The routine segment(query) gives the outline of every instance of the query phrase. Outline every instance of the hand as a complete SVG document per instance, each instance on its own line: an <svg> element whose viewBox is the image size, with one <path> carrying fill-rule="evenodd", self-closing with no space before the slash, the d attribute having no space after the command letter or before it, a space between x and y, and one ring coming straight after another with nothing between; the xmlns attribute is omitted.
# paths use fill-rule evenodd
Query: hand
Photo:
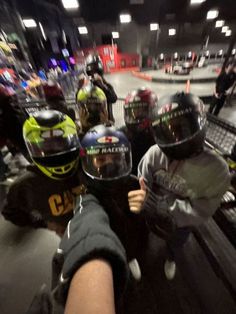
<svg viewBox="0 0 236 314"><path fill-rule="evenodd" d="M140 213L142 209L142 207L146 197L146 187L143 176L139 179L140 189L141 190L130 191L128 194L128 199L129 203L130 211L134 213Z"/></svg>
<svg viewBox="0 0 236 314"><path fill-rule="evenodd" d="M50 230L55 232L58 236L62 238L65 231L65 227L57 223L48 221L47 224L47 228Z"/></svg>
<svg viewBox="0 0 236 314"><path fill-rule="evenodd" d="M103 80L101 76L99 74L95 73L94 75L94 79L98 82L99 82L103 84Z"/></svg>
<svg viewBox="0 0 236 314"><path fill-rule="evenodd" d="M87 120L88 120L89 116L89 112L84 108L80 107L79 110L79 117L82 127L85 126L83 127L89 126L89 124Z"/></svg>
<svg viewBox="0 0 236 314"><path fill-rule="evenodd" d="M100 117L101 123L105 124L106 123L109 121L108 118L108 114L106 110L102 111L101 110Z"/></svg>

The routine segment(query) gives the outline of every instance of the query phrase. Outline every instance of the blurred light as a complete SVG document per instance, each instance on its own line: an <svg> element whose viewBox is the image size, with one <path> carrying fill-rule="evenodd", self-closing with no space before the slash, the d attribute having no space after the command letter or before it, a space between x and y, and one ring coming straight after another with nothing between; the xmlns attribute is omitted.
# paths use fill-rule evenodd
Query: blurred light
<svg viewBox="0 0 236 314"><path fill-rule="evenodd" d="M88 34L88 32L87 27L83 26L79 27L78 26L78 30L80 34Z"/></svg>
<svg viewBox="0 0 236 314"><path fill-rule="evenodd" d="M64 30L62 30L62 39L64 44L66 45L67 43L66 34Z"/></svg>
<svg viewBox="0 0 236 314"><path fill-rule="evenodd" d="M231 36L232 32L233 31L229 30L227 32L226 30L225 36L227 37Z"/></svg>
<svg viewBox="0 0 236 314"><path fill-rule="evenodd" d="M223 50L221 50L223 49L219 50L218 54L220 57L223 53Z"/></svg>
<svg viewBox="0 0 236 314"><path fill-rule="evenodd" d="M76 64L75 59L74 57L69 57L70 64L75 65Z"/></svg>
<svg viewBox="0 0 236 314"><path fill-rule="evenodd" d="M46 33L45 35L44 29L41 23L39 21L39 26L43 37L45 41L47 40Z"/></svg>
<svg viewBox="0 0 236 314"><path fill-rule="evenodd" d="M56 59L52 58L50 60L52 64L52 65L56 67L57 66L57 62Z"/></svg>
<svg viewBox="0 0 236 314"><path fill-rule="evenodd" d="M174 36L176 33L176 29L172 28L173 29L169 29L168 34L169 32L169 36Z"/></svg>
<svg viewBox="0 0 236 314"><path fill-rule="evenodd" d="M188 53L188 57L191 58L192 56L192 52L190 50Z"/></svg>
<svg viewBox="0 0 236 314"><path fill-rule="evenodd" d="M217 28L222 27L223 26L225 22L222 20L217 20L215 26Z"/></svg>
<svg viewBox="0 0 236 314"><path fill-rule="evenodd" d="M60 60L60 66L64 72L67 72L68 71L68 67L67 63L63 60Z"/></svg>
<svg viewBox="0 0 236 314"><path fill-rule="evenodd" d="M209 56L209 50L207 50L205 54L207 56Z"/></svg>
<svg viewBox="0 0 236 314"><path fill-rule="evenodd" d="M164 58L164 54L162 52L160 55L160 59L163 60Z"/></svg>
<svg viewBox="0 0 236 314"><path fill-rule="evenodd" d="M174 58L177 59L178 57L178 53L176 51L174 54Z"/></svg>
<svg viewBox="0 0 236 314"><path fill-rule="evenodd" d="M219 11L217 10L209 10L207 13L207 17L206 18L207 20L212 19L214 19L218 17Z"/></svg>
<svg viewBox="0 0 236 314"><path fill-rule="evenodd" d="M27 28L36 28L37 26L37 25L34 19L23 19L24 26Z"/></svg>
<svg viewBox="0 0 236 314"><path fill-rule="evenodd" d="M112 35L113 39L118 39L119 37L119 32L114 32L116 31L112 32Z"/></svg>
<svg viewBox="0 0 236 314"><path fill-rule="evenodd" d="M229 29L229 27L227 26L223 26L221 31L222 33L226 33Z"/></svg>
<svg viewBox="0 0 236 314"><path fill-rule="evenodd" d="M63 3L64 8L69 10L71 9L75 9L79 8L79 5L78 0L62 0L62 5Z"/></svg>
<svg viewBox="0 0 236 314"><path fill-rule="evenodd" d="M64 57L69 57L69 53L68 49L62 49L62 53Z"/></svg>
<svg viewBox="0 0 236 314"><path fill-rule="evenodd" d="M232 55L235 55L236 51L236 49L233 49L232 51Z"/></svg>
<svg viewBox="0 0 236 314"><path fill-rule="evenodd" d="M192 5L199 4L200 4L206 1L207 0L191 0L190 4Z"/></svg>
<svg viewBox="0 0 236 314"><path fill-rule="evenodd" d="M159 24L157 23L151 23L150 26L150 31L155 31L159 29Z"/></svg>
<svg viewBox="0 0 236 314"><path fill-rule="evenodd" d="M131 21L131 15L129 14L120 14L120 22L123 23L130 23Z"/></svg>

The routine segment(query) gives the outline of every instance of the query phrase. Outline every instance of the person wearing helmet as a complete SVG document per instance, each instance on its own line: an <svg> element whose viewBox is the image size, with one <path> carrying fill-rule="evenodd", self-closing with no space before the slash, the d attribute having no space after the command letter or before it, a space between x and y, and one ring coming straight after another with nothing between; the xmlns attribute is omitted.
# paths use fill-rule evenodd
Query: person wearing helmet
<svg viewBox="0 0 236 314"><path fill-rule="evenodd" d="M115 122L112 110L112 104L116 102L117 100L117 96L112 85L108 83L105 79L103 75L104 74L103 69L103 65L101 59L98 55L93 55L91 54L87 57L86 62L86 72L93 84L102 89L105 94L107 99L108 113L109 120Z"/></svg>
<svg viewBox="0 0 236 314"><path fill-rule="evenodd" d="M0 85L0 136L3 142L10 142L10 146L15 148L10 150L14 154L18 152L22 153L26 159L28 159L28 155L24 140L22 134L22 126L24 118L17 99L15 93L11 90L1 84Z"/></svg>
<svg viewBox="0 0 236 314"><path fill-rule="evenodd" d="M77 101L80 120L81 128L81 137L92 127L99 124L108 122L107 102L106 97L103 91L98 87L90 83L84 87L80 90L77 96Z"/></svg>
<svg viewBox="0 0 236 314"><path fill-rule="evenodd" d="M125 100L124 109L124 114L125 126L120 129L127 135L127 136L131 144L132 154L132 173L137 176L137 168L140 161L143 156L150 147L155 144L154 138L150 128L152 112L155 107L157 103L157 97L154 92L147 88L143 88L132 91L128 94Z"/></svg>
<svg viewBox="0 0 236 314"><path fill-rule="evenodd" d="M48 80L47 84L44 84L43 87L45 98L50 110L57 110L66 114L74 121L75 121L75 113L73 109L71 109L67 108L66 101L62 90L60 86L57 82L52 80Z"/></svg>
<svg viewBox="0 0 236 314"><path fill-rule="evenodd" d="M192 227L201 224L211 217L219 206L223 195L227 189L230 180L228 167L225 161L213 151L204 147L204 142L206 130L206 116L203 102L197 97L191 94L177 93L177 94L165 96L159 100L158 106L155 111L152 123L152 127L157 145L152 146L144 156L140 162L138 169L138 175L143 176L148 190L148 194L143 209L150 228L158 235L166 239L169 250L169 255L164 268L167 279L173 279L176 270L176 266L174 261L176 251L183 246L187 239Z"/></svg>
<svg viewBox="0 0 236 314"><path fill-rule="evenodd" d="M80 145L75 124L68 116L60 112L50 110L35 113L26 120L23 127L23 134L26 145L33 164L29 166L26 172L13 183L7 195L7 200L3 212L3 216L8 220L20 226L46 227L57 232L61 236L73 214L76 197L85 191L84 185L81 184L79 169L79 153Z"/></svg>
<svg viewBox="0 0 236 314"><path fill-rule="evenodd" d="M141 246L145 237L146 225L140 216L132 214L129 210L129 202L133 202L132 206L139 210L138 206L142 202L132 197L128 200L128 191L139 188L138 180L129 176L132 165L132 161L130 145L124 134L113 127L107 127L103 125L98 125L89 130L85 135L82 141L81 157L83 170L87 176L86 185L89 184L86 195L80 195L74 211L74 215L64 234L58 251L53 261L53 281L52 285L54 304L62 310L54 312L59 313L67 313L80 309L81 303L85 296L91 296L88 307L94 308L89 312L94 313L105 312L99 307L104 303L99 301L106 294L118 308L120 308L124 291L128 281L128 271L126 253L129 260L133 258ZM51 303L51 295L39 293L32 304L32 311L26 313L34 313L35 308L41 308L43 303L47 308ZM99 278L101 262L111 275ZM140 279L140 271L136 261L132 261L133 269L136 265L136 276ZM89 266L89 270L81 278L79 274ZM95 301L93 296L95 286L97 290ZM106 311L110 306L106 297ZM89 288L87 284L92 279L92 287ZM79 288L82 283L83 293Z"/></svg>
<svg viewBox="0 0 236 314"><path fill-rule="evenodd" d="M132 157L131 146L125 134L112 126L98 125L89 130L84 137L81 143L82 147L82 166L83 170L87 176L86 184L88 191L97 197L109 216L111 228L118 236L123 245L126 250L128 261L132 261L137 257L143 254L147 237L147 232L145 220L141 216L133 214L130 210L131 205L136 211L142 203L145 192L141 193L141 199L136 199L136 190L139 190L142 185L135 176L131 175L132 163ZM136 270L136 277L140 277L139 270ZM127 195L132 190L131 196Z"/></svg>

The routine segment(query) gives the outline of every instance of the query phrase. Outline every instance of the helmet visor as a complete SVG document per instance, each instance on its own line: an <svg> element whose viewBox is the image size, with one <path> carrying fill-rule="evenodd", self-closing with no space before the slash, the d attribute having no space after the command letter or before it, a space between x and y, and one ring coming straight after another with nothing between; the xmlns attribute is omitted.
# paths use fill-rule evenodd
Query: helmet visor
<svg viewBox="0 0 236 314"><path fill-rule="evenodd" d="M79 155L79 148L74 148L73 150L56 154L44 157L33 157L33 159L35 162L35 163L39 164L44 167L58 167L71 163L77 159L78 159Z"/></svg>
<svg viewBox="0 0 236 314"><path fill-rule="evenodd" d="M40 136L38 132L35 132L35 137L33 132L30 133L30 139L26 137L25 141L29 152L32 158L44 158L57 155L68 152L72 151L77 148L79 148L79 140L77 134L69 134L64 137L63 134L63 130L59 129L51 129L53 130L48 130L40 132Z"/></svg>
<svg viewBox="0 0 236 314"><path fill-rule="evenodd" d="M125 122L128 124L132 124L139 123L148 118L149 118L149 109L148 104L144 103L135 103L133 104L128 104L124 106L124 108Z"/></svg>
<svg viewBox="0 0 236 314"><path fill-rule="evenodd" d="M112 180L120 178L126 176L131 173L132 165L132 161L130 148L124 146L122 147L104 148L96 149L94 154L92 147L86 149L86 156L82 160L82 167L86 174L93 178L101 180Z"/></svg>
<svg viewBox="0 0 236 314"><path fill-rule="evenodd" d="M195 112L190 109L186 109L186 114L184 109L180 111L174 111L165 113L159 116L152 124L152 126L157 144L163 146L168 146L183 142L184 141L189 139L193 136L199 131L203 129L206 119L205 114L195 111Z"/></svg>

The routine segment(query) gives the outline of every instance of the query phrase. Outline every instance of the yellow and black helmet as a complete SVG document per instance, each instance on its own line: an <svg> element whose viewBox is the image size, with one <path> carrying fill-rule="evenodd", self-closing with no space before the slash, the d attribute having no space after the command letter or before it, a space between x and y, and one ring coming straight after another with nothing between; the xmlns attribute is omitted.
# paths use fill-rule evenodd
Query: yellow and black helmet
<svg viewBox="0 0 236 314"><path fill-rule="evenodd" d="M34 163L44 174L53 179L58 179L56 180L64 179L74 174L77 168L79 156L80 142L77 133L76 126L72 119L66 115L58 111L52 110L46 110L35 113L26 120L23 126L23 136L29 153Z"/></svg>
<svg viewBox="0 0 236 314"><path fill-rule="evenodd" d="M79 112L80 120L83 129L85 130L97 125L105 122L104 119L106 119L108 115L107 110L107 100L103 90L96 86L92 84L88 84L79 91L77 95L77 100Z"/></svg>

